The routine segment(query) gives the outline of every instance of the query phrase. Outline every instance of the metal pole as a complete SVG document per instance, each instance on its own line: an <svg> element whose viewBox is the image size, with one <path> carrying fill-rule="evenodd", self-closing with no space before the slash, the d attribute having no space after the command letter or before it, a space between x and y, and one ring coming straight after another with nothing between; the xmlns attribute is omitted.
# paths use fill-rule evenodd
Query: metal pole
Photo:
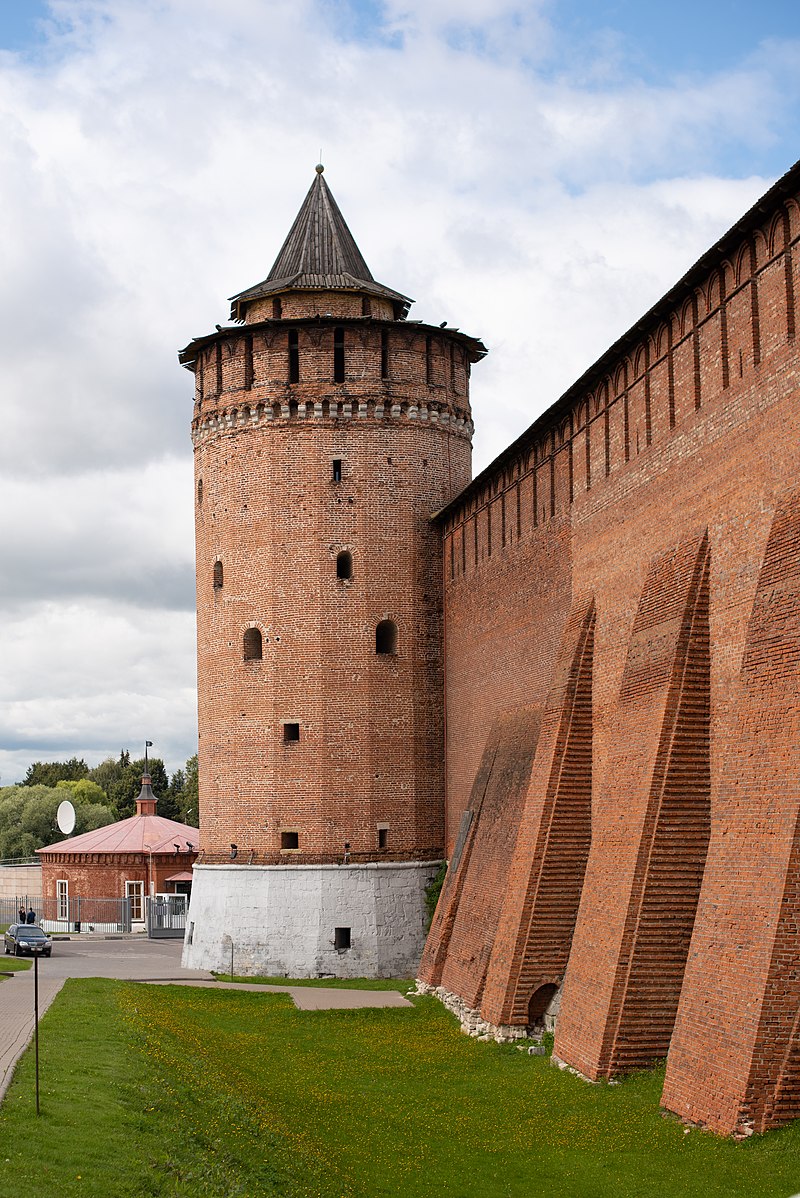
<svg viewBox="0 0 800 1198"><path fill-rule="evenodd" d="M34 955L34 1017L35 1039L35 1077L36 1099L36 1110L37 1118L40 1114L39 1066L39 1028L38 999L38 955Z"/></svg>
<svg viewBox="0 0 800 1198"><path fill-rule="evenodd" d="M230 978L231 982L233 982L234 972L234 946L232 938L231 940L231 955Z"/></svg>

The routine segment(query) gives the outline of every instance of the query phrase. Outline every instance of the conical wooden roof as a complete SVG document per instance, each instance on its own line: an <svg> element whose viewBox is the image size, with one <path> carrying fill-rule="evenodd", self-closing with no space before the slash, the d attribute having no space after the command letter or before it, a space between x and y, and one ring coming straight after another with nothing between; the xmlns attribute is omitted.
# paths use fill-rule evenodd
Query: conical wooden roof
<svg viewBox="0 0 800 1198"><path fill-rule="evenodd" d="M270 272L264 281L232 297L232 319L242 319L247 301L290 289L307 290L353 290L390 299L395 304L398 317L405 317L412 300L375 281L323 176L322 167L317 167L315 178Z"/></svg>

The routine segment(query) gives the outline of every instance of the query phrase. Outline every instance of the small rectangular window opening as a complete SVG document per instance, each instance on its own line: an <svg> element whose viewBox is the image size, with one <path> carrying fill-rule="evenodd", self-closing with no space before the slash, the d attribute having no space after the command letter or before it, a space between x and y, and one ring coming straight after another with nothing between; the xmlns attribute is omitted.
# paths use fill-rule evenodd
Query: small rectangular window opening
<svg viewBox="0 0 800 1198"><path fill-rule="evenodd" d="M282 314L282 302L280 297L275 297L272 302L273 314L273 319L281 320Z"/></svg>
<svg viewBox="0 0 800 1198"><path fill-rule="evenodd" d="M336 950L340 952L351 948L351 927L336 927L334 933L334 946Z"/></svg>
<svg viewBox="0 0 800 1198"><path fill-rule="evenodd" d="M344 328L338 326L334 331L334 382L342 384L345 380L345 359L344 336Z"/></svg>
<svg viewBox="0 0 800 1198"><path fill-rule="evenodd" d="M252 334L245 337L244 377L244 384L246 389L251 389L253 385L254 377L253 340Z"/></svg>
<svg viewBox="0 0 800 1198"><path fill-rule="evenodd" d="M342 481L342 459L334 459L332 463L332 482L338 483Z"/></svg>
<svg viewBox="0 0 800 1198"><path fill-rule="evenodd" d="M389 376L389 337L388 330L384 328L381 332L381 356L380 377L386 380Z"/></svg>
<svg viewBox="0 0 800 1198"><path fill-rule="evenodd" d="M389 828L378 826L378 847L380 850L384 850L388 849L389 839Z"/></svg>
<svg viewBox="0 0 800 1198"><path fill-rule="evenodd" d="M300 726L298 722L287 722L283 724L283 738L284 742L299 742L300 738Z"/></svg>
<svg viewBox="0 0 800 1198"><path fill-rule="evenodd" d="M299 833L296 831L283 831L281 834L281 850L297 850L299 847Z"/></svg>
<svg viewBox="0 0 800 1198"><path fill-rule="evenodd" d="M425 349L426 361L426 383L431 384L433 380L432 351L432 340L431 336L427 336L426 339Z"/></svg>
<svg viewBox="0 0 800 1198"><path fill-rule="evenodd" d="M299 365L299 354L298 331L295 329L288 332L288 355L289 383L298 383L300 378Z"/></svg>

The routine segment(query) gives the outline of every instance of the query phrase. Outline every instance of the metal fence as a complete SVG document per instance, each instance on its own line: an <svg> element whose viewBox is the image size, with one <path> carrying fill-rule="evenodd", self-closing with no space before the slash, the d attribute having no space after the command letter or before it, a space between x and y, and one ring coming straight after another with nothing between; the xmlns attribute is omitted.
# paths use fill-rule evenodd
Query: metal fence
<svg viewBox="0 0 800 1198"><path fill-rule="evenodd" d="M90 932L111 933L131 932L131 900L127 898L44 898L34 895L18 895L13 898L0 898L0 926L20 922L20 910L34 910L34 921L49 934Z"/></svg>
<svg viewBox="0 0 800 1198"><path fill-rule="evenodd" d="M182 894L175 895L159 895L145 898L145 913L148 938L183 938L186 926L187 896Z"/></svg>

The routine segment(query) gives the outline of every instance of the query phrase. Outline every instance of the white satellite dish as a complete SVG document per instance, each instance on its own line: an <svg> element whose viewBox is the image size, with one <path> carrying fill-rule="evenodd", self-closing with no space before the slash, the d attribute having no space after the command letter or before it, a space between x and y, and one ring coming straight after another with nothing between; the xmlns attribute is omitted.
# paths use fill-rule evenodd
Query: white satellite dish
<svg viewBox="0 0 800 1198"><path fill-rule="evenodd" d="M72 832L75 826L76 819L75 810L72 802L68 800L64 800L59 805L57 812L57 825L61 832L68 835Z"/></svg>

